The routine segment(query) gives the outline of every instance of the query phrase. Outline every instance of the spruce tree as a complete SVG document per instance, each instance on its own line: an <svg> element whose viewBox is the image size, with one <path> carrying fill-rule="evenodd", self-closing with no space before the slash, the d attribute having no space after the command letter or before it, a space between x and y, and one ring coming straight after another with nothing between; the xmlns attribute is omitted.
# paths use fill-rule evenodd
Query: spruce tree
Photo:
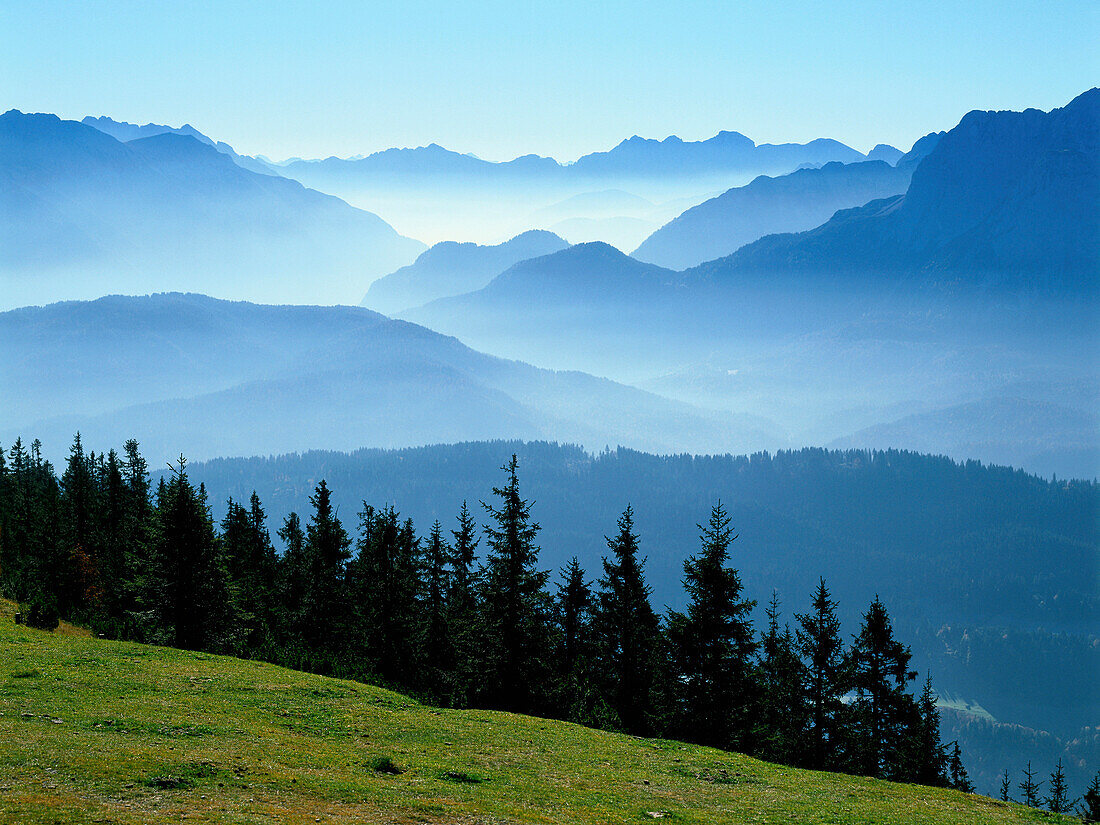
<svg viewBox="0 0 1100 825"><path fill-rule="evenodd" d="M884 778L900 778L904 776L903 755L899 748L906 736L906 722L914 718L912 697L906 692L907 684L916 677L916 673L908 669L911 653L907 647L894 638L891 622L885 607L877 595L863 617L859 633L855 637L851 654L855 695L853 709L856 722L854 765L862 774Z"/></svg>
<svg viewBox="0 0 1100 825"><path fill-rule="evenodd" d="M94 474L94 455L88 456L84 451L81 436L76 433L61 481L62 522L60 526L60 536L63 544L55 557L62 573L60 587L56 592L61 615L86 619L100 608L103 594L100 578L98 537L96 526L99 503Z"/></svg>
<svg viewBox="0 0 1100 825"><path fill-rule="evenodd" d="M275 553L266 526L266 515L257 494L253 490L248 509L231 499L227 503L227 511L221 525L223 547L236 595L241 621L245 631L244 651L257 651L273 643L274 625L273 607L276 563Z"/></svg>
<svg viewBox="0 0 1100 825"><path fill-rule="evenodd" d="M277 563L276 579L277 605L277 621L284 651L289 647L300 648L303 636L304 601L307 577L305 550L305 537L298 514L292 511L285 519L277 534L283 544L284 551Z"/></svg>
<svg viewBox="0 0 1100 825"><path fill-rule="evenodd" d="M350 540L337 515L331 501L331 491L323 478L310 498L313 512L307 526L303 550L304 574L301 626L305 640L312 649L330 655L340 647L344 637L347 608L344 597L343 581L345 564L350 557Z"/></svg>
<svg viewBox="0 0 1100 825"><path fill-rule="evenodd" d="M629 504L617 522L618 532L613 539L604 537L612 556L603 558L604 575L599 581L593 625L598 658L599 683L623 729L637 735L653 733L653 695L659 631L659 621L649 601L651 589L644 580L645 559L638 556L638 537L634 532L633 511Z"/></svg>
<svg viewBox="0 0 1100 825"><path fill-rule="evenodd" d="M1100 773L1099 771L1090 783L1078 808L1078 813L1084 823L1100 823Z"/></svg>
<svg viewBox="0 0 1100 825"><path fill-rule="evenodd" d="M737 538L730 526L730 520L720 502L714 506L707 527L700 526L701 552L685 561L683 583L689 598L686 613L670 612L669 631L673 652L673 668L679 688L675 711L677 731L693 741L728 749L743 747L748 741L751 728L750 712L755 700L752 666L752 658L757 648L750 614L756 602L743 599L741 581L737 570L727 566L730 544Z"/></svg>
<svg viewBox="0 0 1100 825"><path fill-rule="evenodd" d="M1010 795L1010 779L1007 767L1003 772L1001 779L1000 797L1001 801L1006 802L1012 801Z"/></svg>
<svg viewBox="0 0 1100 825"><path fill-rule="evenodd" d="M952 788L967 793L974 793L974 788L970 781L966 770L962 763L961 752L958 742L954 740L949 747L948 768L948 785Z"/></svg>
<svg viewBox="0 0 1100 825"><path fill-rule="evenodd" d="M496 706L509 710L524 712L536 710L546 704L551 668L552 635L550 623L551 601L546 589L548 573L537 569L538 548L535 542L540 527L530 518L531 503L520 496L517 459L515 454L503 469L508 475L504 487L494 487L492 492L500 501L499 506L481 502L493 523L484 528L488 550L481 578L481 626L484 673L482 695Z"/></svg>
<svg viewBox="0 0 1100 825"><path fill-rule="evenodd" d="M454 652L449 620L450 616L447 601L449 586L447 566L453 552L443 537L442 524L437 520L433 524L424 549L423 568L423 604L420 612L423 637L423 669L422 688L437 701L442 701L446 698L447 676L453 666Z"/></svg>
<svg viewBox="0 0 1100 825"><path fill-rule="evenodd" d="M1049 794L1043 799L1043 803L1049 811L1059 814L1072 812L1076 801L1069 798L1064 768L1060 758L1048 782Z"/></svg>
<svg viewBox="0 0 1100 825"><path fill-rule="evenodd" d="M410 521L402 522L399 513L391 506L379 511L365 504L361 515L356 559L348 568L348 582L358 619L356 633L361 634L363 651L373 673L394 687L411 686L415 680L422 686L431 679L414 679L419 670L422 623L423 616L419 604L419 544Z"/></svg>
<svg viewBox="0 0 1100 825"><path fill-rule="evenodd" d="M589 584L577 558L573 557L567 566L560 571L561 578L555 599L559 644L556 681L557 692L556 705L557 712L568 720L592 726L608 726L606 707L596 688L593 670L595 652L593 636L593 617L595 601Z"/></svg>
<svg viewBox="0 0 1100 825"><path fill-rule="evenodd" d="M840 622L836 614L837 604L831 598L824 579L820 579L809 614L796 614L798 648L805 661L805 691L810 711L809 750L804 765L820 770L836 767L839 717L844 707L841 700L849 688L849 671L840 632Z"/></svg>
<svg viewBox="0 0 1100 825"><path fill-rule="evenodd" d="M804 668L798 653L794 636L788 625L780 632L779 623L780 614L778 593L774 591L766 612L768 627L760 646L758 665L760 692L753 737L755 752L766 760L794 765L803 755L809 723L809 709L804 689Z"/></svg>
<svg viewBox="0 0 1100 825"><path fill-rule="evenodd" d="M1043 783L1034 781L1036 774L1032 768L1031 761L1029 760L1026 768L1023 772L1024 779L1017 786L1023 794L1023 804L1029 807L1039 807L1039 791Z"/></svg>
<svg viewBox="0 0 1100 825"><path fill-rule="evenodd" d="M226 650L234 639L236 627L228 573L202 487L196 490L187 477L185 460L181 455L178 464L172 466L171 478L161 486L156 509L157 528L152 571L149 583L152 589L148 599L170 644L179 648Z"/></svg>
<svg viewBox="0 0 1100 825"><path fill-rule="evenodd" d="M477 525L464 500L458 518L458 529L450 532L453 538L450 565L449 587L447 595L448 623L451 635L453 651L452 665L447 676L447 694L451 703L461 707L470 705L482 671L478 608L476 597L478 586L477 572L474 566L480 538L476 535Z"/></svg>
<svg viewBox="0 0 1100 825"><path fill-rule="evenodd" d="M948 759L945 748L940 739L940 715L936 703L930 673L926 678L921 694L917 701L918 720L910 734L912 753L912 763L908 772L911 780L923 785L936 786L948 785ZM953 753L951 767L957 764L961 770L961 761L955 760Z"/></svg>

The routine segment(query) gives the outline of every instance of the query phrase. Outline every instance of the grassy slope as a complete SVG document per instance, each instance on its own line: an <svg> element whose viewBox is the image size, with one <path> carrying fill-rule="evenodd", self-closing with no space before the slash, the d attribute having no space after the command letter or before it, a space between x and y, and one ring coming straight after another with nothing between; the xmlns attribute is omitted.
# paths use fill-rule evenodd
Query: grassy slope
<svg viewBox="0 0 1100 825"><path fill-rule="evenodd" d="M607 823L657 821L649 812L664 812L663 821L690 823L995 823L1057 821L1061 818L975 796L859 778L795 770L705 748L601 732L569 724L495 712L436 710L381 689L228 658L93 639L71 627L49 634L14 625L12 603L0 602L0 822L148 823L161 821L306 823L315 822L427 823ZM377 756L390 756L405 771L397 776L375 772L368 765ZM464 773L475 781L458 781L447 772Z"/></svg>

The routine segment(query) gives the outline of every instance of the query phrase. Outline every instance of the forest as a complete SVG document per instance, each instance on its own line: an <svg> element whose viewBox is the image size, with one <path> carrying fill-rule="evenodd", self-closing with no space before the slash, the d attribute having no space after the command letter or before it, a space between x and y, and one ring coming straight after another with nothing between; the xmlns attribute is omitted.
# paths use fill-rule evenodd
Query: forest
<svg viewBox="0 0 1100 825"><path fill-rule="evenodd" d="M392 506L363 505L355 525L343 525L324 479L312 490L309 512L288 514L274 533L283 547L277 552L259 495L227 503L224 517L215 522L204 484L194 485L183 457L154 482L136 441L127 441L122 454L86 452L78 434L59 478L36 442L0 453L0 588L23 605L20 620L49 630L62 618L87 625L103 636L229 654L392 687L439 706L493 708L552 717L637 735L669 737L757 755L772 762L973 791L957 742L941 742L939 713L930 675L916 693L909 646L896 636L886 605L875 596L847 642L825 577L787 622L774 593L758 629L736 565L737 536L724 504L715 500L699 529L699 550L683 562L684 609L655 612L630 503L604 538L607 550L593 578L574 558L555 575L539 567L539 525L520 488L518 459L513 455L483 500L463 504L448 527L436 520L425 534ZM1022 801L1066 812L1073 806L1059 762L1044 797L1029 763Z"/></svg>

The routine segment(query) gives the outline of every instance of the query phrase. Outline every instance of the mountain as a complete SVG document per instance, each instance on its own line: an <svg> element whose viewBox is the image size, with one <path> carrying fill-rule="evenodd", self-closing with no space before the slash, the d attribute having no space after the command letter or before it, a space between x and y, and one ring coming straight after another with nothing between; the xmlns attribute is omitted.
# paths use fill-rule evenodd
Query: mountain
<svg viewBox="0 0 1100 825"><path fill-rule="evenodd" d="M737 132L723 131L706 141L690 142L673 135L661 141L633 136L606 152L598 152L583 156L569 168L571 174L592 178L699 177L714 177L721 174L736 174L785 173L806 164L822 164L832 161L849 163L867 159L861 153L833 139L817 139L805 144L755 144L751 139Z"/></svg>
<svg viewBox="0 0 1100 825"><path fill-rule="evenodd" d="M260 174L279 176L277 168L253 157L239 155L226 143L213 140L200 132L189 124L185 124L181 127L172 127L150 123L142 126L125 122L116 121L106 116L95 117L87 116L80 122L112 136L121 142L127 142L138 139L171 133L189 136L216 149L231 158L238 166Z"/></svg>
<svg viewBox="0 0 1100 825"><path fill-rule="evenodd" d="M34 432L58 455L78 429L91 441L115 444L132 435L143 441L156 465L185 448L193 458L227 454L260 454L318 448L349 449L364 445L395 446L502 437L560 438L597 447L620 443L664 451L697 450L716 444L725 449L777 443L762 422L709 412L577 372L552 372L474 352L455 339L357 307L269 306L221 301L199 295L162 294L138 298L119 296L0 313L0 386L20 388L0 410L0 444Z"/></svg>
<svg viewBox="0 0 1100 825"><path fill-rule="evenodd" d="M691 325L677 273L630 257L604 242L577 244L556 253L519 262L472 293L436 300L400 314L403 318L473 342L479 349L561 368L575 364L598 364L597 374L608 374L608 356L623 364L620 380L631 380L629 363L645 371L669 362L677 347L672 338L645 326L657 306L673 326ZM608 347L608 338L617 339L619 344Z"/></svg>
<svg viewBox="0 0 1100 825"><path fill-rule="evenodd" d="M940 135L933 133L917 141L907 154L878 151L892 158L889 162L880 159L844 164L834 161L821 166L803 169L778 177L760 176L745 186L731 189L686 211L654 233L631 254L639 259L675 269L683 269L733 253L742 246L770 234L808 230L825 222L839 210L860 206L872 200L904 192L908 187L913 170L938 142Z"/></svg>
<svg viewBox="0 0 1100 825"><path fill-rule="evenodd" d="M566 204L571 213L548 221L544 208L552 211L574 198L617 189L654 204L686 199L691 206L734 185L743 185L759 174L785 174L805 165L821 165L830 161L855 162L867 159L860 153L834 140L815 140L807 144L759 145L737 132L723 132L707 141L684 141L675 136L659 141L633 137L606 151L586 155L572 163L560 163L552 158L529 155L502 162L488 161L432 144L415 148L391 149L356 158L297 159L275 165L281 174L381 214L407 234L435 241L459 238L488 244L530 229L548 229L573 218L596 220L624 218L643 219L658 227L677 213L638 214L636 202L609 213L583 214L578 204ZM636 226L624 231L623 225L607 222L602 227L617 234L599 239L635 247L653 228ZM589 232L600 227L589 224L578 236L590 237Z"/></svg>
<svg viewBox="0 0 1100 825"><path fill-rule="evenodd" d="M909 184L910 170L895 167L881 160L847 164L831 162L822 167L799 170L781 177L758 177L746 186L734 188L687 211L649 236L632 254L640 260L675 269L683 269L730 254L746 244L770 234L811 229L829 219L837 210L861 205L871 200L903 193Z"/></svg>
<svg viewBox="0 0 1100 825"><path fill-rule="evenodd" d="M497 275L520 261L556 252L568 246L567 242L552 232L533 230L519 235L504 243L493 246L483 246L472 243L442 242L422 253L416 261L372 283L362 304L379 312L391 314L441 298L477 290L485 286Z"/></svg>
<svg viewBox="0 0 1100 825"><path fill-rule="evenodd" d="M915 169L906 193L840 212L823 225L806 233L768 236L723 259L704 264L686 274L692 278L744 283L748 279L826 280L831 285L962 289L1006 296L1065 299L1073 302L1095 299L1100 268L1100 184L1100 89L1091 89L1062 108L1046 113L1032 109L1021 112L972 112L944 136Z"/></svg>
<svg viewBox="0 0 1100 825"><path fill-rule="evenodd" d="M12 110L0 117L0 181L5 182L0 200L0 307L44 303L61 298L95 297L110 292L144 293L171 288L201 289L221 296L274 301L350 302L359 299L363 283L408 262L425 247L399 235L380 218L287 179L250 172L213 147L189 135L164 133L123 143L91 126L42 114L25 114Z"/></svg>
<svg viewBox="0 0 1100 825"><path fill-rule="evenodd" d="M867 155L867 160L881 160L891 165L895 165L905 154L900 150L888 144L877 144Z"/></svg>

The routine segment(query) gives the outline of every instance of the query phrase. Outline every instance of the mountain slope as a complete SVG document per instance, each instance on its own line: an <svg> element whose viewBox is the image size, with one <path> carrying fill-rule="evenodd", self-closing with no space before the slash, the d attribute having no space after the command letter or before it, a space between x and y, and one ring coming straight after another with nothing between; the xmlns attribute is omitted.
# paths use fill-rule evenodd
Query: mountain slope
<svg viewBox="0 0 1100 825"><path fill-rule="evenodd" d="M231 658L93 639L74 631L45 633L13 624L11 602L0 602L0 670L9 678L0 690L0 732L7 746L0 753L5 793L0 799L0 816L23 823L172 823L190 815L209 822L301 823L312 822L461 823L496 822L574 825L667 818L698 825L739 820L751 814L806 823L830 823L841 804L850 823L965 825L1061 821L1037 811L956 792L784 768L712 749L601 732L566 723L497 712L431 709L392 691ZM404 771L396 776L371 770L372 759L386 755ZM731 784L708 781L720 771L738 781Z"/></svg>
<svg viewBox="0 0 1100 825"><path fill-rule="evenodd" d="M260 174L279 176L276 168L252 157L239 155L226 143L213 140L200 132L189 124L185 124L181 127L172 127L151 123L140 126L131 123L116 121L106 116L94 117L86 116L80 122L112 136L121 142L127 142L138 139L169 133L189 136L215 148L221 153L230 157L238 166Z"/></svg>
<svg viewBox="0 0 1100 825"><path fill-rule="evenodd" d="M992 290L996 293L1073 299L1095 298L1100 259L1100 137L1100 89L1093 89L1052 112L972 112L941 138L931 153L918 164L907 193L841 212L816 230L795 235L768 236L723 259L705 264L688 273L689 278L735 282L750 278L800 277L867 283L871 277L885 283L885 275L913 285Z"/></svg>
<svg viewBox="0 0 1100 825"><path fill-rule="evenodd" d="M275 301L350 302L360 297L363 283L412 259L424 246L398 234L376 215L353 208L336 198L306 189L296 182L242 169L228 156L190 136L164 133L123 143L90 126L45 115L25 115L13 110L0 117L0 176L15 194L0 199L0 306L8 307L67 298L96 297L109 292L143 293L171 288L199 289L223 296Z"/></svg>
<svg viewBox="0 0 1100 825"><path fill-rule="evenodd" d="M547 371L475 352L452 338L357 307L268 306L220 301L198 295L167 294L141 298L111 297L88 303L69 303L0 313L0 385L21 390L0 412L0 442L31 432L58 451L80 430L90 440L115 443L133 435L146 443L157 462L175 453L183 442L193 457L227 454L260 454L321 447L348 449L365 445L396 446L480 438L562 438L598 447L619 442L661 450L700 450L710 443L729 448L777 443L762 423L703 411L584 373Z"/></svg>
<svg viewBox="0 0 1100 825"><path fill-rule="evenodd" d="M832 162L820 168L804 169L776 178L761 176L746 186L732 189L687 211L651 235L631 254L641 260L674 269L683 269L730 254L742 246L768 234L803 231L818 226L840 209L858 206L872 200L904 192L908 185L910 173L879 160L848 164Z"/></svg>
<svg viewBox="0 0 1100 825"><path fill-rule="evenodd" d="M485 286L497 275L520 261L553 253L568 246L567 242L551 232L532 230L519 235L504 243L493 246L483 246L471 243L441 242L420 255L415 262L373 282L361 304L389 315L430 301L477 290Z"/></svg>

